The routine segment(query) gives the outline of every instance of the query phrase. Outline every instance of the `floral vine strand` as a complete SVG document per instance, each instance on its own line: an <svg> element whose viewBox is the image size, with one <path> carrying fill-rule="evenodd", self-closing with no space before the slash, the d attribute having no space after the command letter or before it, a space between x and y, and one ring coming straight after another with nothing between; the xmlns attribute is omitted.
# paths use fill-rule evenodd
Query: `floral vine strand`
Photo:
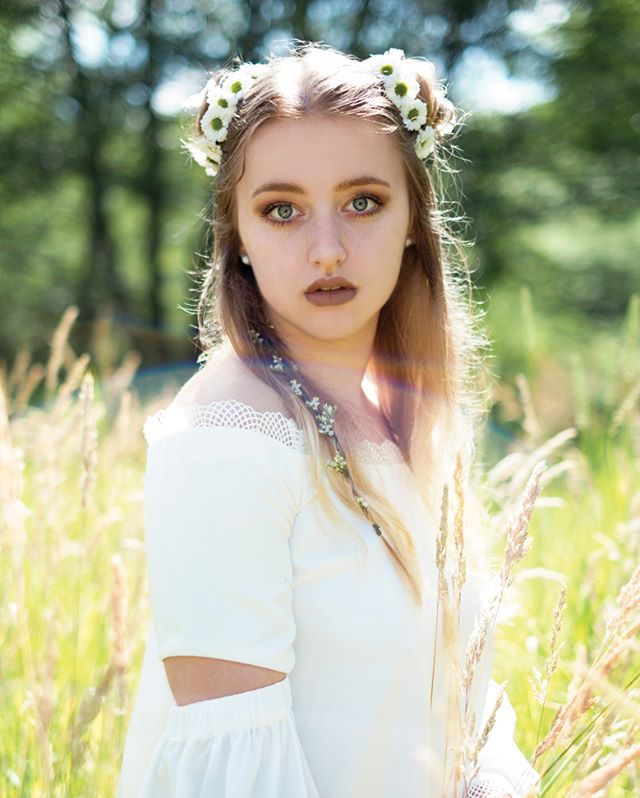
<svg viewBox="0 0 640 798"><path fill-rule="evenodd" d="M268 355L267 360L269 368L283 380L292 393L303 401L306 406L311 412L318 428L319 433L331 439L335 449L333 459L326 464L328 469L342 475L350 486L355 502L377 535L384 540L382 528L373 518L369 510L369 505L365 498L358 493L349 472L347 462L344 451L335 430L335 422L337 410L337 405L322 403L319 397L311 396L299 379L299 371L297 365L281 354L276 346L267 335L252 329L251 334L254 341L264 348Z"/></svg>

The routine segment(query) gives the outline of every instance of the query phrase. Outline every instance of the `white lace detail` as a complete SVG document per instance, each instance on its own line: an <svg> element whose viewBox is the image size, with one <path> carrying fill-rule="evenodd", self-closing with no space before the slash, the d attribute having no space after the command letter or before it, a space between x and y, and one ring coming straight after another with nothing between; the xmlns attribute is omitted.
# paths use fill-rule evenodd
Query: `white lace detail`
<svg viewBox="0 0 640 798"><path fill-rule="evenodd" d="M378 465L384 465L401 464L403 460L401 453L396 444L389 440L385 440L382 444L378 444L366 439L362 439L356 446L354 450L357 459L369 464Z"/></svg>
<svg viewBox="0 0 640 798"><path fill-rule="evenodd" d="M505 793L504 790L498 789L490 784L489 782L483 781L479 782L475 781L471 786L468 794L469 798L505 798L506 795L510 795L510 793Z"/></svg>
<svg viewBox="0 0 640 798"><path fill-rule="evenodd" d="M173 432L184 429L198 427L214 427L243 429L257 431L289 447L305 453L307 449L302 431L293 420L276 411L259 412L250 406L237 400L220 400L205 404L182 401L170 405L147 417L143 429L143 434L149 444ZM361 440L354 449L354 454L362 462L375 465L385 465L403 463L402 455L395 444L388 440L379 445L368 440Z"/></svg>
<svg viewBox="0 0 640 798"><path fill-rule="evenodd" d="M171 432L187 428L210 427L231 428L257 431L291 448L305 453L305 446L303 433L293 420L276 411L270 412L258 412L248 405L236 400L223 400L204 404L192 402L181 402L173 404L148 417L144 425L143 432L149 444Z"/></svg>
<svg viewBox="0 0 640 798"><path fill-rule="evenodd" d="M468 798L517 798L522 794L520 789L515 790L511 784L502 774L493 773L488 775L481 774L472 780L468 793ZM527 788L526 795L537 793L531 793Z"/></svg>

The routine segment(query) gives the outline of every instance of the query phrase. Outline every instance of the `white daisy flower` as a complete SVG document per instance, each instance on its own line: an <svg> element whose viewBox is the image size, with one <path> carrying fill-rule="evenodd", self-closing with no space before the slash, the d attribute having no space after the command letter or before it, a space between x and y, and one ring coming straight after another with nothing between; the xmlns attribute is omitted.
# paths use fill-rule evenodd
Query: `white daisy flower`
<svg viewBox="0 0 640 798"><path fill-rule="evenodd" d="M231 103L235 105L244 97L255 81L255 65L251 64L244 64L226 77L223 84L223 88Z"/></svg>
<svg viewBox="0 0 640 798"><path fill-rule="evenodd" d="M217 174L222 155L220 147L210 143L205 137L200 137L187 143L187 148L191 155L198 165L204 168L206 173L212 177Z"/></svg>
<svg viewBox="0 0 640 798"><path fill-rule="evenodd" d="M396 61L401 61L405 59L405 54L403 50L398 48L391 48L382 55L386 58Z"/></svg>
<svg viewBox="0 0 640 798"><path fill-rule="evenodd" d="M364 62L367 66L376 76L380 77L385 81L397 75L401 72L401 63L404 57L403 51L396 49L390 49L382 55L372 55Z"/></svg>
<svg viewBox="0 0 640 798"><path fill-rule="evenodd" d="M435 143L435 131L430 127L425 127L418 135L415 144L415 149L419 158L423 160L427 158L433 151Z"/></svg>
<svg viewBox="0 0 640 798"><path fill-rule="evenodd" d="M426 103L418 98L408 98L401 104L400 109L405 127L410 130L419 130L426 124L428 111Z"/></svg>
<svg viewBox="0 0 640 798"><path fill-rule="evenodd" d="M227 125L235 112L235 107L234 98L230 97L227 92L223 91L220 87L216 86L209 90L207 94L207 100L210 107L213 107L221 118L226 120Z"/></svg>
<svg viewBox="0 0 640 798"><path fill-rule="evenodd" d="M203 134L210 143L217 144L221 143L227 138L228 117L225 109L220 109L214 105L210 105L206 112L200 120L200 126Z"/></svg>
<svg viewBox="0 0 640 798"><path fill-rule="evenodd" d="M420 88L417 81L405 71L385 81L385 86L389 97L396 106L401 109L403 103L410 99L417 98Z"/></svg>

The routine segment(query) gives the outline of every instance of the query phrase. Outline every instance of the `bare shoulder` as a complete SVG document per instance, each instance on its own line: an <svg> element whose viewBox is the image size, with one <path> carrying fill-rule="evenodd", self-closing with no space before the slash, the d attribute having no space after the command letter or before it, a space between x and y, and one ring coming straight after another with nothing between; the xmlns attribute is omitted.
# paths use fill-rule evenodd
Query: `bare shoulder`
<svg viewBox="0 0 640 798"><path fill-rule="evenodd" d="M176 403L184 402L207 405L217 401L235 400L248 405L258 412L275 412L286 413L281 397L273 388L262 381L241 360L230 345L225 345L214 353L200 371L192 376L182 387L176 397Z"/></svg>

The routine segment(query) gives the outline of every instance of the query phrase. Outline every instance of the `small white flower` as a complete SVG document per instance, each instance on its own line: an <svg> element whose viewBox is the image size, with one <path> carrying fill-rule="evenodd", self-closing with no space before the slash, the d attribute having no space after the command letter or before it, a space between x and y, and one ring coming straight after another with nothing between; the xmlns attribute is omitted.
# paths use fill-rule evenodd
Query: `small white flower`
<svg viewBox="0 0 640 798"><path fill-rule="evenodd" d="M227 135L228 121L225 109L219 109L214 105L210 105L206 112L200 120L200 127L205 138L210 142L214 144L220 144L226 139Z"/></svg>
<svg viewBox="0 0 640 798"><path fill-rule="evenodd" d="M284 365L282 357L273 354L272 358L272 362L269 367L271 370L279 372L284 372Z"/></svg>
<svg viewBox="0 0 640 798"><path fill-rule="evenodd" d="M233 98L229 96L227 92L223 91L220 87L216 86L207 92L207 100L210 108L213 108L221 118L225 120L228 125L235 111L235 103Z"/></svg>
<svg viewBox="0 0 640 798"><path fill-rule="evenodd" d="M420 89L416 79L405 72L385 81L385 86L389 97L400 110L403 104L409 100L417 98Z"/></svg>
<svg viewBox="0 0 640 798"><path fill-rule="evenodd" d="M398 48L391 48L383 54L385 58L394 60L398 62L405 59L405 54L403 50Z"/></svg>
<svg viewBox="0 0 640 798"><path fill-rule="evenodd" d="M222 155L221 149L218 145L212 144L203 137L186 142L186 147L189 152L198 165L204 168L206 173L212 177L217 174Z"/></svg>
<svg viewBox="0 0 640 798"><path fill-rule="evenodd" d="M423 160L429 156L433 150L435 143L435 131L430 127L426 127L419 133L415 143L415 149L419 158Z"/></svg>
<svg viewBox="0 0 640 798"><path fill-rule="evenodd" d="M235 105L242 99L256 80L256 76L260 70L258 65L250 64L244 64L233 72L229 74L223 83L223 88L231 103Z"/></svg>
<svg viewBox="0 0 640 798"><path fill-rule="evenodd" d="M427 106L423 101L418 98L408 99L400 106L400 109L405 127L409 130L419 130L427 123Z"/></svg>
<svg viewBox="0 0 640 798"><path fill-rule="evenodd" d="M364 62L367 66L376 76L380 77L385 81L398 75L402 71L401 63L404 58L404 51L397 49L390 49L382 55L372 55Z"/></svg>
<svg viewBox="0 0 640 798"><path fill-rule="evenodd" d="M301 384L297 380L293 379L291 380L290 381L290 385L294 394L299 396L302 395Z"/></svg>

